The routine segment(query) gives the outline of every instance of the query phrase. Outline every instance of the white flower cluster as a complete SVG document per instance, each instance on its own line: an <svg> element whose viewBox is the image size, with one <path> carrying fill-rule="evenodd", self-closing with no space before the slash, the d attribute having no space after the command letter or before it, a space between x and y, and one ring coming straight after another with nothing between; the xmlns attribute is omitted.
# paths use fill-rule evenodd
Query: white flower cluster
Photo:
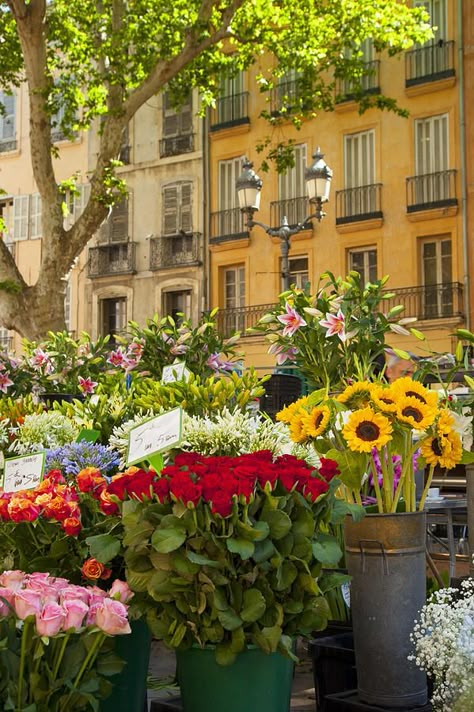
<svg viewBox="0 0 474 712"><path fill-rule="evenodd" d="M280 455L292 448L286 427L282 424L273 422L268 418L237 410L231 411L225 408L221 413L203 417L184 415L183 420L183 440L180 446L183 450L195 452L205 455L223 455L232 456L264 450L271 450L274 455Z"/></svg>
<svg viewBox="0 0 474 712"><path fill-rule="evenodd" d="M26 454L39 451L48 448L56 448L76 440L79 431L78 427L67 417L56 411L50 411L37 414L32 414L26 415L23 423L15 432L16 438L9 450L18 454Z"/></svg>
<svg viewBox="0 0 474 712"><path fill-rule="evenodd" d="M461 587L441 589L433 594L431 601L424 606L420 614L420 619L416 622L411 638L415 646L415 654L411 657L421 669L425 670L433 681L434 689L432 700L433 709L442 712L471 712L474 708L474 687L472 683L474 672L474 579L467 579L461 583Z"/></svg>

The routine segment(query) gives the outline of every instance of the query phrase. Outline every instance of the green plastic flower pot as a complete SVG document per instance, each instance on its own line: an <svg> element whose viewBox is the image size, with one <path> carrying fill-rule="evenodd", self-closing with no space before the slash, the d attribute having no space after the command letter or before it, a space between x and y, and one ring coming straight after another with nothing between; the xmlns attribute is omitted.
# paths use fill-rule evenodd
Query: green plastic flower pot
<svg viewBox="0 0 474 712"><path fill-rule="evenodd" d="M147 680L151 641L151 635L147 625L141 620L131 621L132 632L128 635L122 635L115 638L115 653L127 663L121 673L110 678L113 688L111 695L100 704L100 712L143 712L145 708L147 689Z"/></svg>
<svg viewBox="0 0 474 712"><path fill-rule="evenodd" d="M177 669L183 707L184 712L208 712L213 711L244 712L289 712L293 674L293 662L288 658L278 653L268 655L258 648L250 647L238 655L235 662L229 666L220 666L215 659L215 651L211 648L203 648L194 647L185 651L177 651Z"/></svg>

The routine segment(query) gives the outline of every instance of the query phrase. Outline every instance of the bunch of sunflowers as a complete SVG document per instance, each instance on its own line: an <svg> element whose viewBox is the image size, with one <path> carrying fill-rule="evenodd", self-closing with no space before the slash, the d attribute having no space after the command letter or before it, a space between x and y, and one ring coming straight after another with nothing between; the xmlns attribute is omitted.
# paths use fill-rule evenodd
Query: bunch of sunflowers
<svg viewBox="0 0 474 712"><path fill-rule="evenodd" d="M292 440L298 443L312 442L317 453L338 462L346 498L359 504L368 503L371 494L378 511L382 513L397 512L401 506L407 511L422 509L436 467L450 469L464 460L461 438L455 429L455 420L450 410L439 405L437 392L429 390L409 377L403 377L388 385L365 381L355 382L334 398L327 398L323 391L317 391L284 408L276 418L288 424ZM422 497L416 502L415 470L429 466Z"/></svg>

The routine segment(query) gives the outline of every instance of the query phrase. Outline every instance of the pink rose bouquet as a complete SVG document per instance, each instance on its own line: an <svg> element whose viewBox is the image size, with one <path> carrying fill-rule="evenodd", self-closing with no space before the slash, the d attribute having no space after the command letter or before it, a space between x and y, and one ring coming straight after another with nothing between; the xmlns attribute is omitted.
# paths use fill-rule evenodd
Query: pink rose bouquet
<svg viewBox="0 0 474 712"><path fill-rule="evenodd" d="M0 709L30 709L41 712L72 712L93 707L96 701L110 693L111 685L107 678L119 672L123 663L113 652L112 636L127 634L131 632L128 620L128 602L133 594L125 582L116 579L108 591L93 587L74 586L65 578L53 577L46 573L28 573L15 570L0 573L0 639L8 641L8 645L0 647ZM101 666L96 665L100 653Z"/></svg>

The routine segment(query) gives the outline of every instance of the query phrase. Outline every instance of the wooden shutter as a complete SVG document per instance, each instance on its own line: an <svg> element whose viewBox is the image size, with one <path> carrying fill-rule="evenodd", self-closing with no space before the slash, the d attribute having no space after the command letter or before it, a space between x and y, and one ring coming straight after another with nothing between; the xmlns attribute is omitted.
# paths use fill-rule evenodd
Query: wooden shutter
<svg viewBox="0 0 474 712"><path fill-rule="evenodd" d="M163 94L163 127L162 129L164 137L176 136L179 132L179 124L178 115L171 105L168 92Z"/></svg>
<svg viewBox="0 0 474 712"><path fill-rule="evenodd" d="M28 238L28 228L29 206L29 195L14 196L14 230L13 235L15 240L24 240Z"/></svg>
<svg viewBox="0 0 474 712"><path fill-rule="evenodd" d="M112 209L111 215L109 217L110 228L109 236L110 242L126 242L128 239L128 200L124 198L121 202L116 204Z"/></svg>
<svg viewBox="0 0 474 712"><path fill-rule="evenodd" d="M177 234L179 229L178 220L178 201L179 197L178 192L178 184L170 185L163 188L162 201L163 225L163 235L170 235Z"/></svg>
<svg viewBox="0 0 474 712"><path fill-rule="evenodd" d="M181 183L180 220L179 228L185 232L192 232L192 183Z"/></svg>
<svg viewBox="0 0 474 712"><path fill-rule="evenodd" d="M42 236L42 224L41 220L42 212L41 198L39 194L37 193L31 195L30 206L30 238L34 239Z"/></svg>

